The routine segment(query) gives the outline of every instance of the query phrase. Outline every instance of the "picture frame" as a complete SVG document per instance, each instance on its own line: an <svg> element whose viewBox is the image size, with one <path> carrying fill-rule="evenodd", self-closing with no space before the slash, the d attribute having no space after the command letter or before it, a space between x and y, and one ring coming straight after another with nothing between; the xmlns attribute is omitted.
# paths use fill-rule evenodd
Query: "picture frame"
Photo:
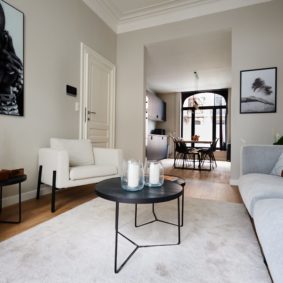
<svg viewBox="0 0 283 283"><path fill-rule="evenodd" d="M24 116L24 13L20 11L8 3L2 0L0 0L0 114L14 116Z"/></svg>
<svg viewBox="0 0 283 283"><path fill-rule="evenodd" d="M240 114L261 113L275 113L277 105L277 67L272 67L268 68L246 70L240 71Z"/></svg>

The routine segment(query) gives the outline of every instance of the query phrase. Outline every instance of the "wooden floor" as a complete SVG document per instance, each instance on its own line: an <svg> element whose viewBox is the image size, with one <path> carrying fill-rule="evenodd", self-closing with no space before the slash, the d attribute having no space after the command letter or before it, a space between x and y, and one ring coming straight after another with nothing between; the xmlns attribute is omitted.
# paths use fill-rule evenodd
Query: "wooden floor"
<svg viewBox="0 0 283 283"><path fill-rule="evenodd" d="M94 191L96 185L89 185L84 187L76 188L72 188L60 191L56 193L56 213L50 213L51 195L47 195L43 196L38 200L34 199L29 200L22 203L22 222L19 224L10 224L0 223L0 241L4 240L19 233L29 229L39 224L75 207L88 201L96 197ZM17 220L18 214L18 205L14 205L3 209L1 215L1 219Z"/></svg>
<svg viewBox="0 0 283 283"><path fill-rule="evenodd" d="M94 192L95 184L83 187L64 190L57 193L57 198L56 205L57 209L55 213L50 213L50 195L42 196L39 200L33 199L22 203L22 222L19 224L8 224L0 223L0 242L31 228L60 214L92 199L96 197ZM165 160L163 163L166 174L174 175L187 180L185 191L186 195L193 198L209 199L214 200L230 202L241 203L242 201L237 187L231 186L229 185L230 173L230 164L226 162L218 162L218 167L211 171L203 171L201 172L192 170L172 169L173 161L171 160ZM17 204L3 209L1 215L1 219L7 219L12 220L17 218L18 215Z"/></svg>
<svg viewBox="0 0 283 283"><path fill-rule="evenodd" d="M181 178L186 179L186 187L185 194L190 197L195 198L207 199L214 200L230 202L239 203L243 203L237 186L232 186L229 184L230 178L230 163L222 161L217 161L217 166L214 170L210 171L204 171L184 169L173 169L173 159L168 159L163 161L162 162L166 174L177 176Z"/></svg>

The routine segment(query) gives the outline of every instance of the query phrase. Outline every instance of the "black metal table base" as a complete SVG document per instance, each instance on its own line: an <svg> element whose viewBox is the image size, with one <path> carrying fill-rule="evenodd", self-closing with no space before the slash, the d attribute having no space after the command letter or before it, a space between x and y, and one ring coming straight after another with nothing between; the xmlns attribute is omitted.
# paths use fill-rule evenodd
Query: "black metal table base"
<svg viewBox="0 0 283 283"><path fill-rule="evenodd" d="M160 222L176 226L178 226L177 224L162 220L158 218L155 212L155 203L152 203L152 213L155 219L142 224L137 224L137 204L135 204L135 227L142 227L142 226L156 222ZM181 227L183 227L184 217L184 190L182 194L181 207Z"/></svg>
<svg viewBox="0 0 283 283"><path fill-rule="evenodd" d="M6 220L0 220L0 223L15 224L17 224L21 222L21 182L19 182L18 187L19 196L18 205L18 220L14 221ZM2 192L3 188L4 187L0 186L0 212L2 212Z"/></svg>
<svg viewBox="0 0 283 283"><path fill-rule="evenodd" d="M143 248L153 247L170 246L179 245L181 241L181 233L180 229L183 224L183 197L182 200L182 225L180 218L181 218L180 214L180 200L178 196L177 201L177 212L178 224L173 223L161 220L157 218L155 211L154 202L152 205L152 211L154 216L154 220L138 225L137 224L137 204L135 204L135 227L140 227L158 221L163 223L172 225L177 226L178 232L178 239L177 243L167 244L162 244L144 245L140 245L136 243L132 240L123 234L119 231L119 202L116 202L115 221L115 256L114 269L115 273L118 273L135 253L138 249ZM119 235L126 239L127 240L135 246L135 248L122 263L118 268L118 264L117 262L118 252L118 237Z"/></svg>

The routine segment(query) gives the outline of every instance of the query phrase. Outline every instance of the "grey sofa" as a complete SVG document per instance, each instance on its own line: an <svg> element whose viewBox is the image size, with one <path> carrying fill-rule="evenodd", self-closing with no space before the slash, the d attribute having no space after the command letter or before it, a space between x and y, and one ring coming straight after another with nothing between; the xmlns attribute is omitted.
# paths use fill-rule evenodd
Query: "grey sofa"
<svg viewBox="0 0 283 283"><path fill-rule="evenodd" d="M271 275L274 283L283 283L283 177L270 174L272 170L283 150L283 145L249 145L242 148L241 157L241 175L239 181L239 189L244 203L254 223L256 232L259 240Z"/></svg>

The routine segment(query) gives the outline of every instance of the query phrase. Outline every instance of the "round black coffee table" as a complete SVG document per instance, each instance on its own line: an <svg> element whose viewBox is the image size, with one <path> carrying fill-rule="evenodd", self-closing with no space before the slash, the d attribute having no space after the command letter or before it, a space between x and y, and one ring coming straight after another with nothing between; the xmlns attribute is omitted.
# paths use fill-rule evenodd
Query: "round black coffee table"
<svg viewBox="0 0 283 283"><path fill-rule="evenodd" d="M96 192L97 196L101 197L108 200L116 202L115 219L115 254L114 269L115 273L118 273L132 256L139 248L162 246L166 246L179 245L181 241L180 230L181 226L180 215L180 198L183 194L183 186L179 185L178 183L165 180L163 185L159 188L152 188L145 186L141 191L132 192L124 190L121 186L121 182L120 178L113 178L101 182L96 185ZM126 203L135 204L135 226L138 227L157 221L172 225L177 226L178 232L178 239L177 243L171 244L149 245L139 245L137 244L119 231L119 203ZM177 198L177 212L178 224L172 223L165 221L157 219L154 210L154 203L166 202ZM118 242L118 235L123 237L132 243L136 247L133 251L118 268L117 265ZM153 204L153 213L156 218L152 221L137 226L137 204L149 204L149 203Z"/></svg>

